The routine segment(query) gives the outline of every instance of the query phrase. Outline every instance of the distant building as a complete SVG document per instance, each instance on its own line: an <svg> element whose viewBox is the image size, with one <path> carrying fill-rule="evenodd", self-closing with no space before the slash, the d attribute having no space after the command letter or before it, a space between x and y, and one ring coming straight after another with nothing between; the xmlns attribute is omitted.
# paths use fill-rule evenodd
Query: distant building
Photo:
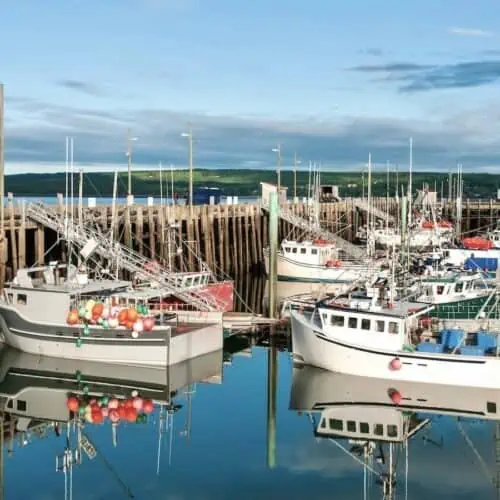
<svg viewBox="0 0 500 500"><path fill-rule="evenodd" d="M264 204L269 204L269 195L272 193L277 193L278 191L277 185L264 182L261 182L261 198ZM284 186L280 186L279 203L281 204L286 203L287 199L287 190L288 188Z"/></svg>
<svg viewBox="0 0 500 500"><path fill-rule="evenodd" d="M340 201L341 199L339 193L339 187L336 185L320 185L320 202L327 202Z"/></svg>

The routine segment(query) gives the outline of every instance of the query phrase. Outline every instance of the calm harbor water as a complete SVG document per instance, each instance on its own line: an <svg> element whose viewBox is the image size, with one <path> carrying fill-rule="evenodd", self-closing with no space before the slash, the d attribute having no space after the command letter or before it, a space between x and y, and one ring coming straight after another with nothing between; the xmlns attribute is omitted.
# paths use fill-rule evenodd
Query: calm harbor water
<svg viewBox="0 0 500 500"><path fill-rule="evenodd" d="M482 398L464 399L456 388L438 394L429 388L427 412L394 406L387 398L386 384L332 374L310 368L294 369L288 348L289 340L281 334L270 341L268 332L258 332L254 337L233 336L226 339L224 350L167 370L164 378L127 367L118 382L116 368L104 365L83 367L81 372L61 361L50 365L40 358L3 351L0 363L0 395L16 395L26 403L7 409L4 426L3 467L4 500L33 500L134 498L147 500L304 499L498 499L495 484L500 471L500 428L495 420L480 420ZM62 468L64 449L74 457L78 431L76 426L65 427L69 414L66 404L68 395L81 389L92 397L101 395L130 397L134 389L156 401L154 412L143 423L86 423L80 431L93 449L65 472ZM265 280L247 277L236 285L243 300L257 310L265 292ZM345 439L343 432L353 426L359 430L370 421L370 438ZM294 288L280 287L280 296L311 291L309 284L303 289L294 284ZM392 496L384 495L383 485L389 471L394 470ZM29 429L9 439L13 427ZM381 438L373 435L382 422Z"/></svg>
<svg viewBox="0 0 500 500"><path fill-rule="evenodd" d="M354 444L342 439L334 441L314 437L314 425L306 412L300 413L289 407L309 395L302 392L304 379L292 385L293 369L289 353L255 345L239 353L225 354L226 363L213 357L203 368L208 372L222 372L207 382L198 382L178 391L174 401L178 408L171 421L161 419L161 410L158 406L145 424L119 424L117 445L113 447L111 423L107 422L101 425L85 424L85 433L96 449L96 458L82 457L82 463L72 468L72 498L68 490L65 497L65 475L63 471L56 472L56 456L63 453L67 440L64 428L59 436L52 426L42 436L17 434L13 445L7 441L4 447L4 499L96 499L123 498L180 500L277 498L298 499L329 499L384 498L375 473L365 475L363 466L340 447L352 448ZM408 481L406 487L404 447L394 444L397 481L393 498L426 499L497 499L492 481L495 476L495 424L463 419L458 424L455 418L433 416L429 425L415 434L408 445ZM39 385L42 398L47 397L46 405L37 407L40 421L50 412L51 390L41 388L50 384L33 379L23 381L28 385ZM268 376L273 351L276 356L276 376L270 385ZM248 344L244 339L231 340L227 347L233 351ZM276 389L275 416L273 420L273 404L268 402L268 389ZM373 470L383 470L377 459L379 448L374 451ZM369 408L358 408L359 419L368 418ZM59 391L70 391L70 385L60 381ZM162 421L167 428L163 433L158 433ZM66 482L69 491L70 475L67 471ZM189 368L202 373L196 364ZM69 439L74 443L73 430Z"/></svg>

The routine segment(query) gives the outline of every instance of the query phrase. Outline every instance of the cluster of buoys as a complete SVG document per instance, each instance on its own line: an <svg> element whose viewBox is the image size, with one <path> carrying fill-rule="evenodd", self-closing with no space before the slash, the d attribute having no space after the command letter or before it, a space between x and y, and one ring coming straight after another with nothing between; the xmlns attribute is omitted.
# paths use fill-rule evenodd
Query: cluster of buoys
<svg viewBox="0 0 500 500"><path fill-rule="evenodd" d="M341 267L342 264L341 263L339 260L328 260L326 263L326 267L331 268L337 268Z"/></svg>
<svg viewBox="0 0 500 500"><path fill-rule="evenodd" d="M73 309L68 313L67 322L70 325L75 325L84 324L84 334L88 334L88 325L98 325L104 328L116 328L121 326L133 331L133 336L137 337L140 332L153 330L155 323L154 318L150 316L147 306L138 304L137 308L128 307L111 306L91 300L89 300L78 309Z"/></svg>
<svg viewBox="0 0 500 500"><path fill-rule="evenodd" d="M152 400L141 398L135 390L131 397L126 399L122 399L112 396L93 397L70 394L67 399L67 406L69 411L90 423L97 424L101 424L107 419L114 424L124 421L132 423L145 423L148 415L154 411L154 404Z"/></svg>

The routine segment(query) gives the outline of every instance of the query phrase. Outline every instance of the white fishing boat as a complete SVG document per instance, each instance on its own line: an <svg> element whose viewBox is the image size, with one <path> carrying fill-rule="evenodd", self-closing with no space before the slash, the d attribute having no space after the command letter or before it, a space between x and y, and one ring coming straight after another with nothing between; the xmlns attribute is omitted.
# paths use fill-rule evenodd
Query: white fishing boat
<svg viewBox="0 0 500 500"><path fill-rule="evenodd" d="M430 312L430 316L445 319L476 319L484 306L491 301L491 295L496 291L485 280L482 273L457 271L434 271L430 274L420 277L418 285L421 290L416 297L416 301L434 305L434 309Z"/></svg>
<svg viewBox="0 0 500 500"><path fill-rule="evenodd" d="M367 263L342 260L339 251L335 243L319 239L315 240L297 241L284 240L281 244L277 257L277 276L279 281L293 281L302 282L325 283L342 287L360 279L374 268ZM269 276L269 249L264 249L264 256L266 272Z"/></svg>
<svg viewBox="0 0 500 500"><path fill-rule="evenodd" d="M19 270L13 282L5 286L0 302L0 323L4 340L9 345L24 352L47 356L132 365L149 365L164 366L221 349L223 341L221 322L180 325L172 324L167 314L153 315L146 300L140 301L143 291L135 290L131 282L90 277L83 267L68 266L54 262L47 266ZM156 293L161 296L161 290Z"/></svg>
<svg viewBox="0 0 500 500"><path fill-rule="evenodd" d="M294 359L298 362L340 373L395 380L489 388L500 388L500 362L497 337L486 332L479 332L469 335L462 330L446 330L441 333L439 340L424 336L419 319L428 316L434 306L405 300L392 301L390 290L384 288L368 290L365 294L328 298L317 303L313 312L292 310L292 345Z"/></svg>

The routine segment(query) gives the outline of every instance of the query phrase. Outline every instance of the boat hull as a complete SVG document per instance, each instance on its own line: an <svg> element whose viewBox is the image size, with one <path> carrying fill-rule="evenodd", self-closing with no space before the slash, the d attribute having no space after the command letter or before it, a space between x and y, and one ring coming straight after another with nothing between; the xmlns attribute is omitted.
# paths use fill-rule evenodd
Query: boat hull
<svg viewBox="0 0 500 500"><path fill-rule="evenodd" d="M367 273L367 267L354 265L350 266L341 265L340 267L331 267L308 264L297 262L287 258L281 254L278 254L277 265L277 276L280 281L309 282L337 284L341 286L351 283L359 279ZM269 275L269 257L267 253L264 255L266 274Z"/></svg>
<svg viewBox="0 0 500 500"><path fill-rule="evenodd" d="M123 329L111 330L104 330L98 327L90 328L89 335L82 337L82 344L78 346L77 341L81 333L78 328L65 325L51 325L30 322L17 311L8 306L0 305L0 324L5 343L25 353L62 358L139 366L167 366L198 356L221 349L223 345L222 328L221 324L207 324L203 326L191 327L184 326L173 330L169 327L141 334L137 339L132 338L129 332Z"/></svg>
<svg viewBox="0 0 500 500"><path fill-rule="evenodd" d="M475 297L469 299L446 303L439 304L435 304L433 310L429 312L429 316L445 320L456 320L465 319L463 320L475 319L481 308L489 298L489 294ZM496 301L492 301L493 304Z"/></svg>
<svg viewBox="0 0 500 500"><path fill-rule="evenodd" d="M292 347L295 361L339 373L400 381L409 381L436 384L468 386L499 389L500 385L500 359L493 357L467 356L463 355L418 353L414 352L401 352L363 347L350 344L343 339L338 339L328 336L319 329L313 327L306 316L296 311L292 311ZM402 364L399 370L391 370L391 362L398 357Z"/></svg>

